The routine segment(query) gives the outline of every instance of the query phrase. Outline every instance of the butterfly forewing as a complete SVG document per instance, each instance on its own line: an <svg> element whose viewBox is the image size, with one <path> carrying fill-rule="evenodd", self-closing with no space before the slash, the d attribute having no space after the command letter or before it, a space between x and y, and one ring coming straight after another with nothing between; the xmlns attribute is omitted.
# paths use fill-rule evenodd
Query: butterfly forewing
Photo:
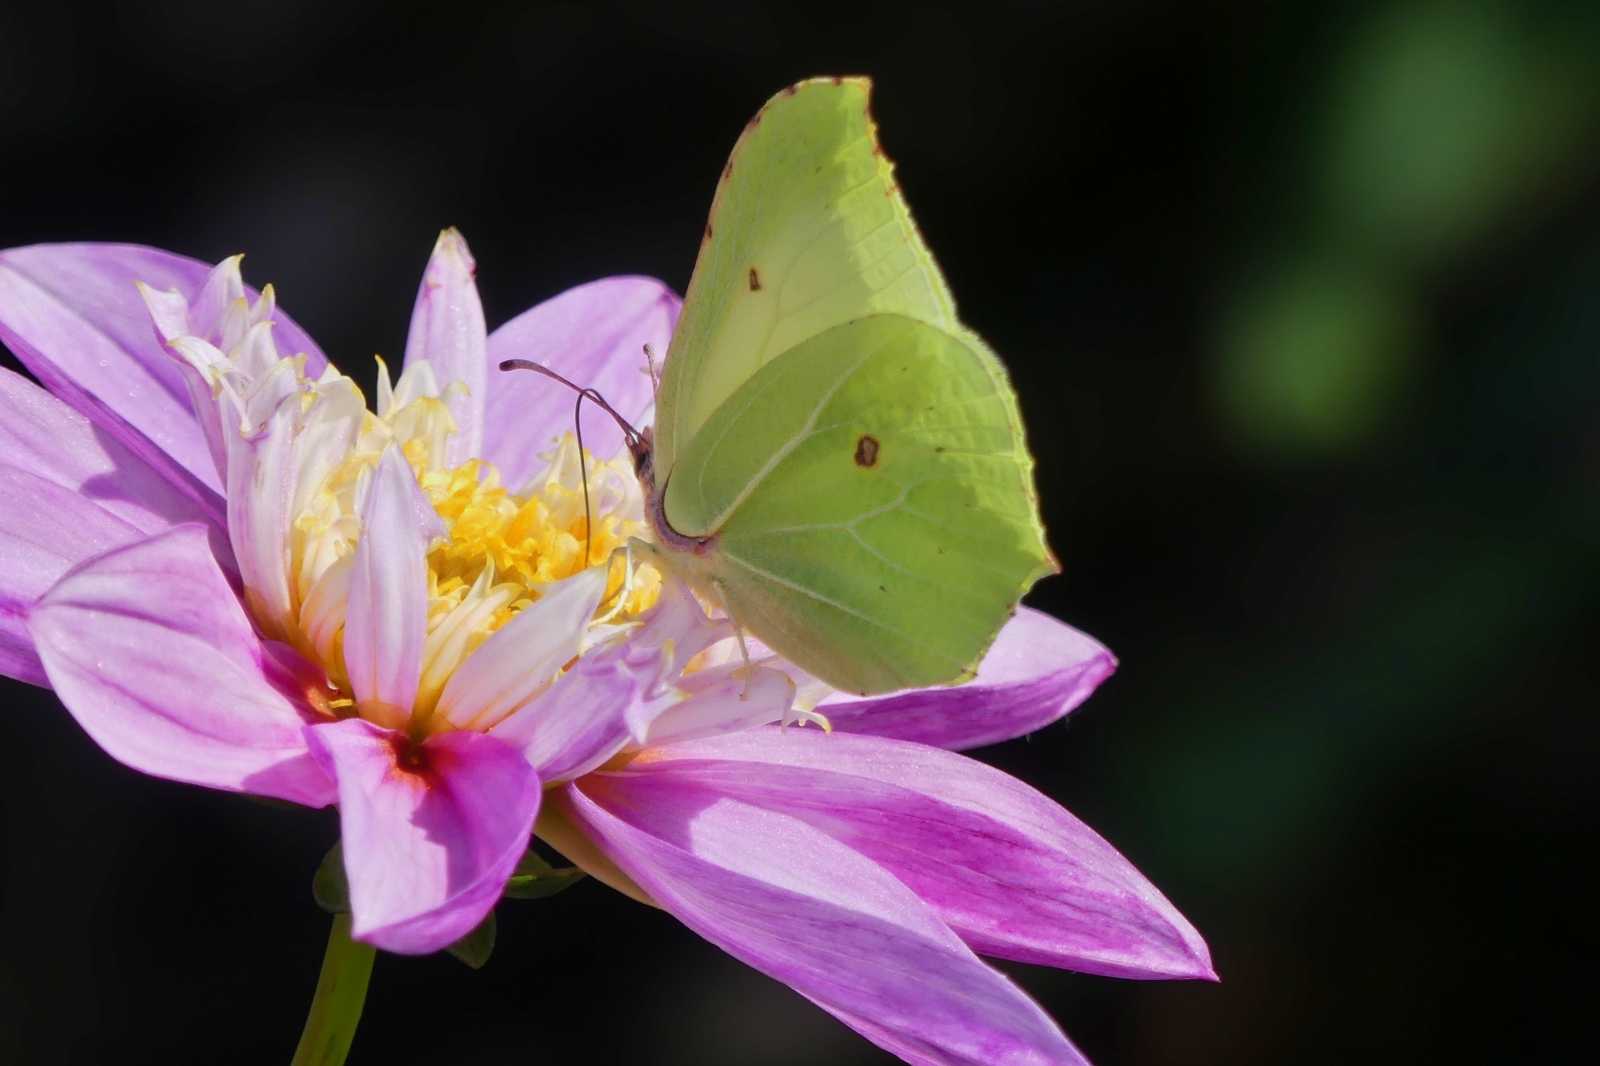
<svg viewBox="0 0 1600 1066"><path fill-rule="evenodd" d="M868 105L870 82L856 77L807 80L773 98L743 131L720 181L681 317L668 354L658 400L654 463L658 476L673 469L679 454L720 404L764 364L828 328L877 312L899 313L954 331L958 329L952 300L937 267L918 234L892 176L892 166L880 150Z"/></svg>

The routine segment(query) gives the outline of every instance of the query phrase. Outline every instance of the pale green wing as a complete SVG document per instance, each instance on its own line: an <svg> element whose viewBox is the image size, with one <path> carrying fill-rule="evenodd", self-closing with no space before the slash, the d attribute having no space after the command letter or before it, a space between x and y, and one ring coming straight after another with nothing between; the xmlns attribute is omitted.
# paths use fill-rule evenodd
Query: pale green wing
<svg viewBox="0 0 1600 1066"><path fill-rule="evenodd" d="M658 397L653 458L658 476L673 469L677 456L714 410L759 368L797 344L829 328L872 313L897 312L956 332L955 308L938 268L919 236L892 176L892 165L881 152L868 106L870 82L862 77L805 81L775 96L745 128L720 179L686 299L668 352Z"/></svg>
<svg viewBox="0 0 1600 1066"><path fill-rule="evenodd" d="M1014 396L998 362L974 337L953 335L903 315L876 315L831 329L766 364L716 411L684 452L665 490L668 521L681 532L715 531L707 577L719 584L733 617L787 658L836 687L865 694L967 679L1028 586L1054 568L1037 512L1032 472Z"/></svg>

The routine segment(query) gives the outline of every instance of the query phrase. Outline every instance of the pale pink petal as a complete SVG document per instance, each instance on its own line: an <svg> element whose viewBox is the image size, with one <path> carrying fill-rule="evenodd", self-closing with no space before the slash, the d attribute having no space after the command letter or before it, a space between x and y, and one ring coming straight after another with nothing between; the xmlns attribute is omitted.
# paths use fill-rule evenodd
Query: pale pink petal
<svg viewBox="0 0 1600 1066"><path fill-rule="evenodd" d="M761 722L781 720L789 711L795 687L786 675L759 667L747 690L742 678L736 685L721 685L732 668L714 668L680 679L684 664L729 631L725 622L712 621L682 582L667 577L656 605L618 636L591 649L551 687L499 723L491 732L522 749L547 783L581 776L630 745L642 744L656 718L689 701L696 701L682 719L685 729L705 729L712 718L725 725L733 716ZM728 703L730 694L738 709Z"/></svg>
<svg viewBox="0 0 1600 1066"><path fill-rule="evenodd" d="M643 345L652 344L658 368L666 352L682 301L661 282L646 277L609 277L576 287L538 305L500 327L488 339L489 365L493 368L506 359L523 358L547 366L580 386L597 389L622 416L636 423L654 401ZM539 455L549 451L555 439L571 427L575 394L553 381L528 371L501 372L494 368L489 381L483 456L498 467L507 486L520 487L546 465ZM603 458L619 453L623 435L609 417L585 404L583 441L590 452Z"/></svg>
<svg viewBox="0 0 1600 1066"><path fill-rule="evenodd" d="M385 950L403 954L426 954L442 949L474 928L494 905L528 844L540 801L540 780L519 752L493 738L466 730L438 734L415 746L404 735L358 718L308 729L313 749L329 774L337 779L344 857L349 882L354 936Z"/></svg>
<svg viewBox="0 0 1600 1066"><path fill-rule="evenodd" d="M190 319L190 302L182 293L175 290L159 290L140 280L137 286L150 314L151 320L159 339L169 342L178 337L189 335L193 332Z"/></svg>
<svg viewBox="0 0 1600 1066"><path fill-rule="evenodd" d="M228 473L228 428L222 424L223 405L218 403L210 380L200 369L181 356L186 345L197 342L195 337L179 337L170 345L181 357L175 361L189 395L191 408L215 467L225 487Z"/></svg>
<svg viewBox="0 0 1600 1066"><path fill-rule="evenodd" d="M710 618L696 597L682 581L665 574L657 602L628 635L628 659L639 682L641 697L626 713L626 724L634 740L642 744L649 734L654 719L676 705L678 690L695 690L710 679L681 679L682 670L703 650L732 635L732 627L726 620ZM769 705L763 702L758 709L764 714ZM779 715L790 707L786 702Z"/></svg>
<svg viewBox="0 0 1600 1066"><path fill-rule="evenodd" d="M290 540L297 469L296 431L303 413L293 363L280 363L257 384L244 410L233 409L224 439L227 450L228 488L227 507L230 541L239 566L248 606L271 638L287 639L293 611Z"/></svg>
<svg viewBox="0 0 1600 1066"><path fill-rule="evenodd" d="M919 689L866 699L837 693L818 706L836 730L897 738L960 751L993 744L1032 732L1058 720L1085 700L1118 666L1115 657L1093 638L1041 612L1022 606L999 634L972 682L952 687Z"/></svg>
<svg viewBox="0 0 1600 1066"><path fill-rule="evenodd" d="M216 264L208 273L204 282L189 302L189 329L214 345L223 343L221 328L231 307L246 294L240 271L241 255L233 255Z"/></svg>
<svg viewBox="0 0 1600 1066"><path fill-rule="evenodd" d="M742 662L737 661L703 669L683 679L678 685L688 695L655 714L646 728L644 743L649 746L668 745L690 740L736 732L784 720L794 700L795 684L785 672L761 666L753 666L747 683Z"/></svg>
<svg viewBox="0 0 1600 1066"><path fill-rule="evenodd" d="M944 1066L1078 1064L1084 1061L1047 1015L1010 981L981 962L916 895L875 862L795 818L724 797L681 790L629 790L612 775L600 773L552 792L550 798L628 875L687 926L741 960L787 984L878 1043L913 1061Z"/></svg>
<svg viewBox="0 0 1600 1066"><path fill-rule="evenodd" d="M485 729L501 721L525 703L580 651L581 641L607 585L607 568L593 567L546 588L542 596L499 629L459 666L445 687L435 712L461 728Z"/></svg>
<svg viewBox="0 0 1600 1066"><path fill-rule="evenodd" d="M586 772L618 753L630 738L624 717L638 694L638 681L626 661L626 647L619 641L617 645L589 653L556 681L551 688L490 730L489 734L519 749L545 782L561 780Z"/></svg>
<svg viewBox="0 0 1600 1066"><path fill-rule="evenodd" d="M54 244L0 251L0 338L45 385L186 491L205 488L219 493L222 485L195 418L179 368L162 347L137 284L143 282L157 290L175 290L190 300L198 294L211 268L197 261L143 246L107 244ZM326 364L320 352L297 326L280 313L276 330L284 351L307 353L307 373L314 378Z"/></svg>
<svg viewBox="0 0 1600 1066"><path fill-rule="evenodd" d="M0 465L0 643L12 649L7 662L0 662L0 671L38 684L43 674L26 629L26 616L37 600L71 568L105 551L146 539L146 534L74 492L35 475L10 466ZM5 669L9 665L19 668L13 673Z"/></svg>
<svg viewBox="0 0 1600 1066"><path fill-rule="evenodd" d="M427 538L422 531L415 501L417 490L414 474L398 447L391 445L380 458L361 518L361 533L355 553L345 624L344 653L346 672L358 704L380 704L403 721L411 712L420 678L428 608Z"/></svg>
<svg viewBox="0 0 1600 1066"><path fill-rule="evenodd" d="M154 534L181 522L209 522L211 515L84 416L18 374L0 368L0 463L26 470L87 499L145 533ZM212 543L227 568L232 566L231 552L220 522Z"/></svg>
<svg viewBox="0 0 1600 1066"><path fill-rule="evenodd" d="M1053 801L1006 774L966 757L909 742L808 730L761 728L740 734L652 749L611 779L613 791L624 790L638 802L655 802L674 790L729 797L799 818L881 864L920 896L977 952L1121 978L1214 978L1206 944L1190 923L1114 848Z"/></svg>
<svg viewBox="0 0 1600 1066"><path fill-rule="evenodd" d="M320 806L333 800L332 784L306 752L305 727L311 713L272 683L260 641L209 551L204 528L187 525L92 559L63 577L32 610L28 625L53 688L82 727L107 752L130 767L160 777Z"/></svg>
<svg viewBox="0 0 1600 1066"><path fill-rule="evenodd" d="M488 382L485 319L474 279L475 263L464 239L455 229L448 229L440 234L421 283L412 315L405 354L407 368L421 359L430 363L440 388L459 381L466 386L466 393L452 395L448 405L458 430L448 443L447 465L451 467L481 455L486 391Z"/></svg>

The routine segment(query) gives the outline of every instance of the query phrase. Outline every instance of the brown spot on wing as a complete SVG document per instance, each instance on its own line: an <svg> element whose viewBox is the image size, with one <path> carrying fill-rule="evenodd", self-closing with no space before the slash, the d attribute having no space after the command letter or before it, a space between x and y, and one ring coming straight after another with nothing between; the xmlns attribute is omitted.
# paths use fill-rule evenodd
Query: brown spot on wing
<svg viewBox="0 0 1600 1066"><path fill-rule="evenodd" d="M712 225L708 222L704 235L706 240L710 240L713 235L713 230Z"/></svg>
<svg viewBox="0 0 1600 1066"><path fill-rule="evenodd" d="M749 289L753 292L762 290L762 286L757 269L753 266L749 269L748 276Z"/></svg>
<svg viewBox="0 0 1600 1066"><path fill-rule="evenodd" d="M876 464L880 448L878 440L871 435L863 434L858 440L857 446L854 456L855 463L864 468L870 468Z"/></svg>

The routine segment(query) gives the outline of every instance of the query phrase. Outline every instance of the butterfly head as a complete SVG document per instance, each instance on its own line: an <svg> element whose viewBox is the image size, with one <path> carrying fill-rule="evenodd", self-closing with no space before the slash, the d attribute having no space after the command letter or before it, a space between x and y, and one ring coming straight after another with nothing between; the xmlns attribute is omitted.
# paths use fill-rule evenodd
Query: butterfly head
<svg viewBox="0 0 1600 1066"><path fill-rule="evenodd" d="M637 476L647 496L653 494L655 489L655 475L653 465L653 427L648 426L627 437L627 443Z"/></svg>

